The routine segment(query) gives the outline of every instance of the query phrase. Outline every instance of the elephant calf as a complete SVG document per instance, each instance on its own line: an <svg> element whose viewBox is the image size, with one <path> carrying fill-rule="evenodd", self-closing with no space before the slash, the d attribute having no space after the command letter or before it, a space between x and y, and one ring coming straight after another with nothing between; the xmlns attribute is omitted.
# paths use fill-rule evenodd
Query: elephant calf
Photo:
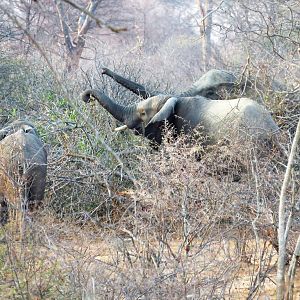
<svg viewBox="0 0 300 300"><path fill-rule="evenodd" d="M31 208L39 205L43 199L46 181L47 167L47 153L42 142L37 135L34 126L28 122L19 120L12 123L0 131L0 185L1 223L4 224L8 221L8 206L17 209Z"/></svg>

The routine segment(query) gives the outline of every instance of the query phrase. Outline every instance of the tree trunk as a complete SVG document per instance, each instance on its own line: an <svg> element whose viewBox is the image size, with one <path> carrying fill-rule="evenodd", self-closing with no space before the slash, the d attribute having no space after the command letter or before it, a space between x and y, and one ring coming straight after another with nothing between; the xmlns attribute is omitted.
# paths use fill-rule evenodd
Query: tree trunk
<svg viewBox="0 0 300 300"><path fill-rule="evenodd" d="M79 18L78 23L77 35L73 41L69 29L69 28L66 22L66 17L64 11L64 7L61 0L55 0L55 2L59 17L62 31L63 32L66 48L66 53L67 57L66 62L66 70L69 72L78 68L81 56L85 46L85 36L90 28L91 23L91 19L86 13L82 12ZM99 3L99 0L90 0L90 1L85 10L90 13L94 14Z"/></svg>
<svg viewBox="0 0 300 300"><path fill-rule="evenodd" d="M203 42L203 60L205 69L203 70L207 71L209 68L210 63L211 65L212 49L211 41L212 25L212 7L211 0L206 0L206 15L207 17L205 21L204 41Z"/></svg>
<svg viewBox="0 0 300 300"><path fill-rule="evenodd" d="M277 268L277 300L281 300L284 299L285 289L285 269L286 247L286 242L287 242L285 237L287 236L286 229L286 224L285 220L286 214L285 215L286 206L285 201L286 203L286 192L289 185L292 168L293 166L294 158L297 148L298 143L300 139L300 119L299 119L294 139L292 145L284 178L281 190L279 204L279 211L278 232L279 254Z"/></svg>
<svg viewBox="0 0 300 300"><path fill-rule="evenodd" d="M202 40L201 47L202 49L201 54L203 65L203 70L206 71L208 70L211 63L212 51L211 35L212 33L212 4L211 0L205 0L204 5L202 5L201 0L196 0L199 10L201 18L201 24L199 24L201 42Z"/></svg>
<svg viewBox="0 0 300 300"><path fill-rule="evenodd" d="M294 282L296 271L297 264L300 254L300 235L299 235L296 246L294 250L293 256L291 261L288 273L287 286L288 289L286 299L289 300L293 300L294 298L293 294L294 290Z"/></svg>

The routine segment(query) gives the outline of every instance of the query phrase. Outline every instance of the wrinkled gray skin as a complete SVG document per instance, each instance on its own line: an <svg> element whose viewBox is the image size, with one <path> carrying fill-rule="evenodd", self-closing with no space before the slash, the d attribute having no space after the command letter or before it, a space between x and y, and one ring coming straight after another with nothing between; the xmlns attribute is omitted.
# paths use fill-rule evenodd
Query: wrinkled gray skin
<svg viewBox="0 0 300 300"><path fill-rule="evenodd" d="M1 223L4 224L8 221L8 205L14 207L20 207L21 203L23 208L30 208L38 206L43 201L46 182L47 166L47 153L43 144L39 138L33 125L26 121L18 120L0 130L0 185Z"/></svg>
<svg viewBox="0 0 300 300"><path fill-rule="evenodd" d="M160 95L151 97L136 104L129 106L123 106L110 99L109 97L97 90L92 89L85 91L82 95L82 100L87 103L92 100L96 100L110 113L119 121L125 124L136 133L143 135L157 144L161 144L164 126L166 121L168 125L174 129L175 133L187 133L197 127L202 131L203 135L208 137L209 142L214 142L225 137L247 136L261 140L267 140L278 131L278 127L273 120L269 112L262 106L256 102L248 98L243 98L228 100L212 100L200 96L190 97L175 97L168 95Z"/></svg>
<svg viewBox="0 0 300 300"><path fill-rule="evenodd" d="M237 79L232 73L222 70L212 69L206 73L187 90L179 94L174 96L184 97L197 96L202 96L211 99L222 99L222 92L227 92L225 93L230 94L235 86ZM158 92L152 92L147 89L142 85L127 79L106 68L102 68L102 73L110 77L120 84L134 93L140 96L145 99L161 94Z"/></svg>
<svg viewBox="0 0 300 300"><path fill-rule="evenodd" d="M211 69L206 73L197 81L186 91L179 95L183 97L188 96L202 96L211 99L221 99L222 91L226 91L227 94L230 94L234 87L236 83L237 79L233 74L224 70Z"/></svg>

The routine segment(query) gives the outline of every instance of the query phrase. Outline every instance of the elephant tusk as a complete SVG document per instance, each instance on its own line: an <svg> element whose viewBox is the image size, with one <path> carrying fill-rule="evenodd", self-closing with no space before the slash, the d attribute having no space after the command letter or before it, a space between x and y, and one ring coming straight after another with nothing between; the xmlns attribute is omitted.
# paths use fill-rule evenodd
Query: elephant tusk
<svg viewBox="0 0 300 300"><path fill-rule="evenodd" d="M123 126L118 127L114 129L115 132L122 131L126 130L128 127L127 125L123 125Z"/></svg>

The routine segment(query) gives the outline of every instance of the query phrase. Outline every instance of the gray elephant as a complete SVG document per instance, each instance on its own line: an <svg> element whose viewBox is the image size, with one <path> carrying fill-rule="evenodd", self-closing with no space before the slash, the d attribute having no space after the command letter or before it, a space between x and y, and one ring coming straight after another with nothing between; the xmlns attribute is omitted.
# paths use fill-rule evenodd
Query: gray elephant
<svg viewBox="0 0 300 300"><path fill-rule="evenodd" d="M96 100L110 113L119 121L126 125L116 129L117 130L128 128L133 130L137 133L145 136L156 144L161 145L165 124L174 129L175 135L182 133L188 133L197 127L201 131L202 135L208 138L207 143L213 143L226 137L231 138L243 138L248 137L263 141L271 139L278 130L278 126L275 123L270 114L263 106L248 98L242 98L227 100L212 100L201 96L187 97L174 97L170 95L160 95L151 97L136 104L129 106L125 106L118 104L100 91L93 89L85 91L82 95L82 100L87 103L92 100Z"/></svg>
<svg viewBox="0 0 300 300"><path fill-rule="evenodd" d="M46 182L47 166L47 153L42 142L38 136L33 125L26 121L18 120L0 130L0 185L1 223L4 224L8 221L8 206L19 209L28 208L32 208L37 206L43 201Z"/></svg>
<svg viewBox="0 0 300 300"><path fill-rule="evenodd" d="M181 97L198 96L202 96L211 99L222 99L224 92L228 95L235 91L237 86L237 79L234 74L224 70L212 69L206 73L187 90L177 95L177 96ZM107 68L102 68L102 74L107 75L126 88L145 99L161 94L160 92L153 92L147 89L142 85L138 83L134 82L119 75Z"/></svg>

